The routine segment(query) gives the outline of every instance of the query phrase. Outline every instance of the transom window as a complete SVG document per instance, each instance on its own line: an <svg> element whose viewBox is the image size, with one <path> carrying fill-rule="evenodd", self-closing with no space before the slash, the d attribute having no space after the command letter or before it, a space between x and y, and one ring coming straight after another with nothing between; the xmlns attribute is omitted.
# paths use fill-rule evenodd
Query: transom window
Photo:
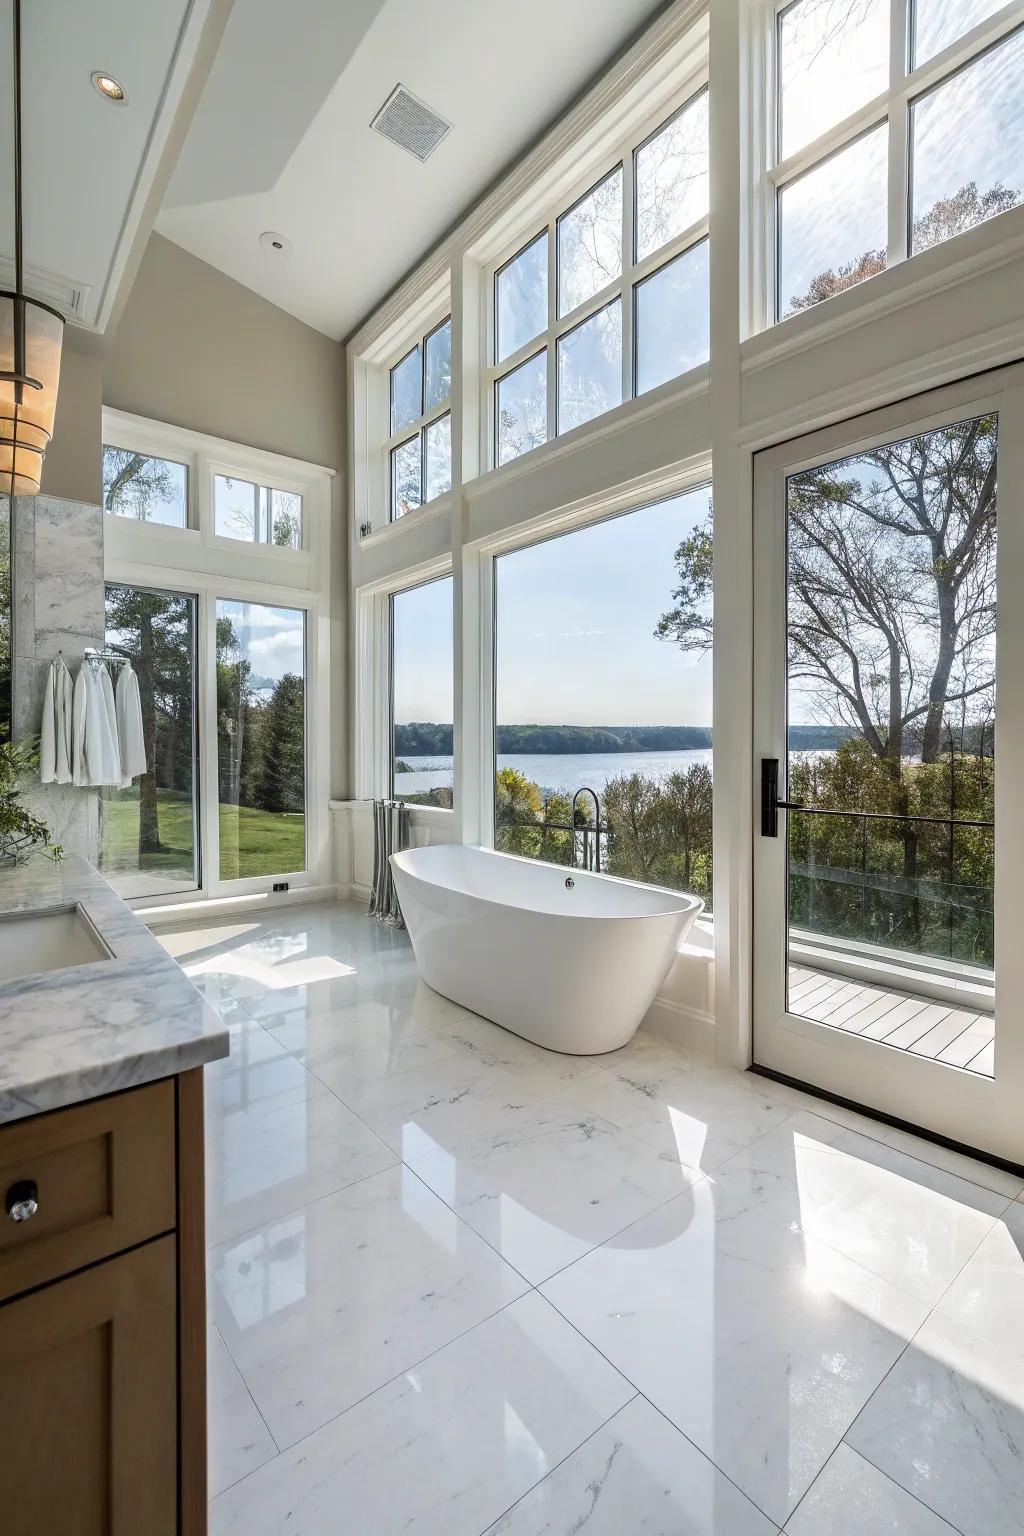
<svg viewBox="0 0 1024 1536"><path fill-rule="evenodd" d="M214 531L217 536L299 550L302 546L302 497L298 493L266 486L218 473L214 477Z"/></svg>
<svg viewBox="0 0 1024 1536"><path fill-rule="evenodd" d="M128 449L105 444L102 450L103 510L111 515L132 520L182 528L188 526L188 468L186 464L148 455Z"/></svg>
<svg viewBox="0 0 1024 1536"><path fill-rule="evenodd" d="M1024 4L999 5L998 0L795 0L775 10L775 162L769 174L775 201L774 315L780 319L810 307L915 254L1024 202Z"/></svg>
<svg viewBox="0 0 1024 1536"><path fill-rule="evenodd" d="M493 402L493 464L498 466L701 364L709 358L708 177L708 93L705 86L639 145L631 144L622 158L568 207L557 211L511 258L498 267L493 276L491 358L487 379Z"/></svg>
<svg viewBox="0 0 1024 1536"><path fill-rule="evenodd" d="M389 412L390 437L387 448L389 471L389 517L394 521L451 490L451 320L450 315L408 350L389 370Z"/></svg>

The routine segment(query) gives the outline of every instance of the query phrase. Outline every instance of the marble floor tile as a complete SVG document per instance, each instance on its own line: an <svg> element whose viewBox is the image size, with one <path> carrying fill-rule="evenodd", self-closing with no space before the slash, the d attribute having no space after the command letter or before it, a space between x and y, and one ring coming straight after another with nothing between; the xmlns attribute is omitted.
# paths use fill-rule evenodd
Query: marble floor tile
<svg viewBox="0 0 1024 1536"><path fill-rule="evenodd" d="M210 1251L210 1293L214 1321L279 1446L287 1447L526 1291L526 1283L411 1171L401 1166L376 1174Z"/></svg>
<svg viewBox="0 0 1024 1536"><path fill-rule="evenodd" d="M597 1116L581 1110L572 1098L556 1095L534 1104L499 1112L484 1128L457 1140L453 1151L442 1146L415 1159L412 1165L425 1182L533 1284L537 1284L702 1177Z"/></svg>
<svg viewBox="0 0 1024 1536"><path fill-rule="evenodd" d="M397 1163L396 1155L327 1089L318 1086L300 1099L288 1094L261 1098L226 1109L209 1118L207 1137L207 1243L212 1247Z"/></svg>
<svg viewBox="0 0 1024 1536"><path fill-rule="evenodd" d="M938 1303L938 1311L996 1348L1007 1351L1024 1363L1024 1206L1015 1200L1009 1206Z"/></svg>
<svg viewBox="0 0 1024 1536"><path fill-rule="evenodd" d="M882 1139L895 1148L908 1154L920 1161L929 1164L1013 1199L1024 1193L1024 1181L1018 1176L965 1154L893 1127L882 1127Z"/></svg>
<svg viewBox="0 0 1024 1536"><path fill-rule="evenodd" d="M851 1446L965 1536L1019 1536L1024 1530L1024 1361L979 1340L977 1336L939 1313L932 1314L845 1437Z"/></svg>
<svg viewBox="0 0 1024 1536"><path fill-rule="evenodd" d="M785 1527L785 1536L957 1536L956 1530L844 1443L839 1446Z"/></svg>
<svg viewBox="0 0 1024 1536"><path fill-rule="evenodd" d="M216 1329L212 1327L208 1329L207 1358L208 1462L209 1494L213 1497L277 1456L279 1450Z"/></svg>
<svg viewBox="0 0 1024 1536"><path fill-rule="evenodd" d="M491 1123L498 1114L509 1109L526 1107L560 1091L564 1085L557 1075L523 1075L491 1066L471 1054L453 1050L449 1044L433 1039L409 1043L407 1055L413 1059L395 1072L376 1072L373 1053L329 1062L317 1067L317 1076L407 1162L439 1146L453 1150L460 1139Z"/></svg>
<svg viewBox="0 0 1024 1536"><path fill-rule="evenodd" d="M210 1536L394 1536L477 1536L633 1397L633 1389L535 1293L531 1293L398 1377L212 1503Z"/></svg>
<svg viewBox="0 0 1024 1536"><path fill-rule="evenodd" d="M323 1086L262 1027L254 1023L232 1031L229 1055L207 1065L204 1071L208 1112L229 1113L255 1103L284 1096L300 1099Z"/></svg>
<svg viewBox="0 0 1024 1536"><path fill-rule="evenodd" d="M294 1009L288 1019L270 1018L266 1026L280 1044L314 1070L321 1064L373 1050L385 1063L390 1060L392 1051L409 1039L433 1039L443 1037L443 1028L437 1023L441 1012L438 996L424 985L404 998L390 1002L365 992L348 1007L322 1012Z"/></svg>
<svg viewBox="0 0 1024 1536"><path fill-rule="evenodd" d="M758 1205L718 1215L714 1181L704 1180L543 1284L540 1291L777 1524L782 1525L927 1314L928 1307Z"/></svg>
<svg viewBox="0 0 1024 1536"><path fill-rule="evenodd" d="M681 1163L708 1173L792 1115L792 1105L774 1097L770 1085L740 1073L722 1069L666 1069L660 1059L655 1067L645 1053L642 1065L587 1078L573 1090L580 1104Z"/></svg>
<svg viewBox="0 0 1024 1536"><path fill-rule="evenodd" d="M720 1166L714 1175L720 1211L740 1211L753 1202L760 1203L794 1227L826 1243L902 1290L934 1305L989 1232L1007 1203L1006 1197L915 1160L889 1146L802 1111Z"/></svg>
<svg viewBox="0 0 1024 1536"><path fill-rule="evenodd" d="M777 1528L659 1413L642 1398L637 1396L490 1528L485 1536L568 1536L572 1532L590 1536L728 1536L776 1536Z"/></svg>

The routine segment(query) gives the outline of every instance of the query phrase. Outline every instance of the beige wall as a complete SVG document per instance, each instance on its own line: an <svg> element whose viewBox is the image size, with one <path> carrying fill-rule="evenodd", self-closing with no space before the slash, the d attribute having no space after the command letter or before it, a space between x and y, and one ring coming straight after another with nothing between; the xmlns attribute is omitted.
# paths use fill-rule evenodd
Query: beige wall
<svg viewBox="0 0 1024 1536"><path fill-rule="evenodd" d="M53 437L44 459L41 486L42 494L95 505L101 502L101 457L102 357L96 339L68 325L65 329L60 380Z"/></svg>
<svg viewBox="0 0 1024 1536"><path fill-rule="evenodd" d="M343 352L341 346L162 237L153 234L110 343L104 371L103 398L106 405L340 470L344 443Z"/></svg>

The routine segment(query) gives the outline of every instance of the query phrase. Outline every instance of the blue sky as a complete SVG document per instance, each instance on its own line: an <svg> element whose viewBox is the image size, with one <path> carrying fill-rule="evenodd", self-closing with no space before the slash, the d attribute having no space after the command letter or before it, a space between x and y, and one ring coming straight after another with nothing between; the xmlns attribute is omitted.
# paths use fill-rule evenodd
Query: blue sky
<svg viewBox="0 0 1024 1536"><path fill-rule="evenodd" d="M706 517L710 491L701 490L500 557L496 564L498 723L711 725L711 659L684 655L675 645L652 637L658 618L671 605L675 551L682 538ZM395 720L451 720L451 582L447 579L399 595L395 604Z"/></svg>

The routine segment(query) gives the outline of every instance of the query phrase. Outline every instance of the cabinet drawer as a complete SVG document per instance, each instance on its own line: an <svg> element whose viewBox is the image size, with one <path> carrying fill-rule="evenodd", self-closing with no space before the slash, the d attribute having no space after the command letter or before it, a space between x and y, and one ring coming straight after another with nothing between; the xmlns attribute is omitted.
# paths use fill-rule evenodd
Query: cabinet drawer
<svg viewBox="0 0 1024 1536"><path fill-rule="evenodd" d="M0 1215L0 1302L174 1228L176 1203L174 1084L166 1080L147 1086L0 1127L0 1192L5 1200ZM30 1182L38 1188L38 1208L30 1218L17 1223L6 1214L7 1196L14 1185Z"/></svg>

